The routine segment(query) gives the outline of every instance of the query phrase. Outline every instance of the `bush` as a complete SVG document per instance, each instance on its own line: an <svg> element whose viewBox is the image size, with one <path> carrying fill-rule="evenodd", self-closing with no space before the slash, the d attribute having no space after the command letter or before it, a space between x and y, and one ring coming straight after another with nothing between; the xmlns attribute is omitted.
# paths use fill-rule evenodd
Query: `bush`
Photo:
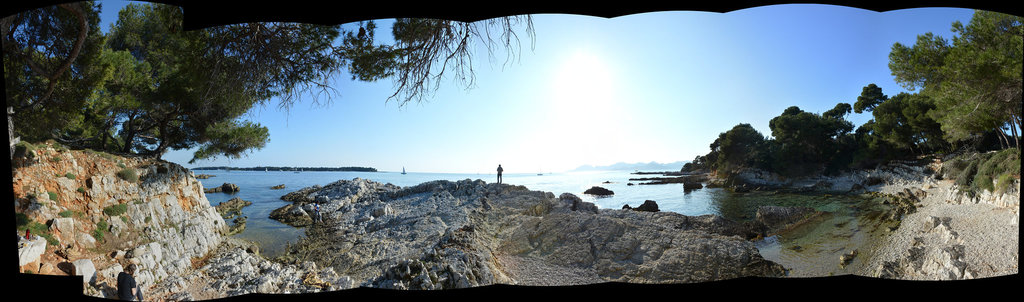
<svg viewBox="0 0 1024 302"><path fill-rule="evenodd" d="M138 181L138 177L137 173L134 169L128 168L126 168L121 170L116 173L118 177L129 182L133 182L133 183Z"/></svg>
<svg viewBox="0 0 1024 302"><path fill-rule="evenodd" d="M58 215L64 218L72 217L73 213L71 210L64 210L66 211L59 212Z"/></svg>
<svg viewBox="0 0 1024 302"><path fill-rule="evenodd" d="M86 191L84 187L78 187L76 191L80 193L85 193Z"/></svg>
<svg viewBox="0 0 1024 302"><path fill-rule="evenodd" d="M74 180L75 179L75 175L69 172L64 175L66 178Z"/></svg>
<svg viewBox="0 0 1024 302"><path fill-rule="evenodd" d="M109 226L105 220L101 220L101 221L97 223L97 227L93 232L93 237L98 241L103 241L105 233Z"/></svg>
<svg viewBox="0 0 1024 302"><path fill-rule="evenodd" d="M16 223L18 232L23 236L25 229L29 230L31 234L45 238L49 245L58 245L59 243L49 232L47 225L45 224L30 220L24 213L16 213Z"/></svg>
<svg viewBox="0 0 1024 302"><path fill-rule="evenodd" d="M1002 193L1015 179L1014 175L1020 175L1020 151L1015 148L983 154L970 153L957 156L943 164L942 173L954 179L956 184L964 190L971 192L985 190L995 193Z"/></svg>
<svg viewBox="0 0 1024 302"><path fill-rule="evenodd" d="M123 214L126 213L127 209L127 205L125 204L116 204L118 205L109 206L103 209L103 211L106 215L111 216L118 216Z"/></svg>
<svg viewBox="0 0 1024 302"><path fill-rule="evenodd" d="M998 192L1002 193L1012 180L1012 175L1019 175L1020 167L1020 162L1019 149L1007 149L988 155L986 160L979 162L978 170L973 180L973 185L976 189L987 190L994 193Z"/></svg>
<svg viewBox="0 0 1024 302"><path fill-rule="evenodd" d="M55 192L49 191L47 193L50 200L57 201L58 196Z"/></svg>

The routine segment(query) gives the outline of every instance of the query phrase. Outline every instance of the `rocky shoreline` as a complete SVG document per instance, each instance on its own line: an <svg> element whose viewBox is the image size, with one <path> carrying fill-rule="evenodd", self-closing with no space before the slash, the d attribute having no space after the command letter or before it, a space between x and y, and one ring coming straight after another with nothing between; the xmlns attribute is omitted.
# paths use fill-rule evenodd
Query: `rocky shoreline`
<svg viewBox="0 0 1024 302"><path fill-rule="evenodd" d="M677 213L600 209L568 193L555 197L552 193L535 191L519 186L488 184L480 180L434 181L407 188L399 188L361 179L338 181L315 190L307 190L301 200L320 200L325 222L311 226L304 239L289 248L281 258L286 262L311 261L353 278L359 286L395 289L442 289L475 287L498 284L523 285L576 285L610 282L646 283L693 283L752 276L777 277L785 275L784 267L761 258L751 241L745 238L747 227L712 215L689 217ZM300 200L294 207L305 207Z"/></svg>
<svg viewBox="0 0 1024 302"><path fill-rule="evenodd" d="M488 184L481 180L435 181L405 188L361 179L343 180L327 185L304 188L283 196L294 224L307 226L307 236L274 260L260 256L258 246L229 237L232 231L225 219L246 205L241 199L212 207L192 172L173 163L43 147L36 150L35 159L15 158L14 185L17 213L30 222L41 223L47 231L27 240L19 239L19 265L23 273L80 276L86 296L113 297L114 277L130 262L141 267L136 277L147 296L157 300L204 300L256 293L314 293L366 287L389 289L446 289L504 285L537 286L577 286L615 282L631 284L688 284L751 277L784 277L785 267L761 257L752 240L801 224L822 213L804 207L761 207L753 221L740 223L712 215L688 216L670 212L602 209L569 193L558 195L505 184ZM921 165L897 163L890 166L836 176L789 180L754 172L729 180L709 178L706 184L737 189L880 194L891 198L901 223L869 261L861 276L889 279L936 280L983 278L1018 274L1019 179L1006 194L963 194L949 181L935 179L940 163ZM119 179L116 173L125 167L138 170L138 182ZM313 224L309 218L313 203L320 203L324 223ZM645 209L657 208L653 201Z"/></svg>
<svg viewBox="0 0 1024 302"><path fill-rule="evenodd" d="M893 206L892 217L900 222L867 262L866 270L854 274L874 278L910 280L961 280L1016 275L1019 258L1019 219L1020 179L1016 180L1004 194L994 194L988 191L972 194L961 191L948 176L940 174L942 162L936 159L930 162L898 161L870 170L856 171L830 177L824 176L795 179L787 179L759 171L747 171L729 179L713 179L718 185L732 188L738 192L754 190L785 192L808 192L842 194L858 194L865 193L886 197Z"/></svg>

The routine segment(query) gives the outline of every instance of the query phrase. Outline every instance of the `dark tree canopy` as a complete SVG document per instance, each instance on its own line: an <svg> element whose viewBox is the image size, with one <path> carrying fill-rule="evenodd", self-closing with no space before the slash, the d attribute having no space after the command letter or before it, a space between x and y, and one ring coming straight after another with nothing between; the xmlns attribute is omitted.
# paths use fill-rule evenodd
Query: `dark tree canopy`
<svg viewBox="0 0 1024 302"><path fill-rule="evenodd" d="M922 88L922 94L932 98L937 109L933 111L933 118L940 124L946 139L950 141L960 141L994 130L1003 136L1004 146L1013 145L1019 146L1019 135L1022 124L1021 114L1022 62L1024 55L1024 18L1000 13L977 10L967 25L957 22L953 23L952 30L956 35L951 42L929 33L918 36L917 42L910 47L897 43L892 47L889 66L897 81L909 89ZM1006 129L1012 137L1013 141L1006 137Z"/></svg>
<svg viewBox="0 0 1024 302"><path fill-rule="evenodd" d="M491 56L497 47L504 47L510 60L520 49L516 27L525 23L528 35L533 35L530 17L506 17L471 23L428 19L397 19L391 33L395 38L395 45L375 44L376 23L360 21L358 30L336 26L275 22L245 23L183 31L181 7L158 4L128 4L107 35L99 31L99 5L88 1L24 12L2 20L8 106L15 107L15 131L28 140L56 139L77 147L161 157L167 150L197 148L192 161L222 156L236 158L251 150L262 148L269 141L268 128L242 118L252 108L276 100L278 106L286 110L308 94L317 104L324 95L328 105L336 91L332 79L345 69L358 81L394 80L396 92L386 101L394 99L401 105L425 100L449 77L471 88L473 81L473 56L481 42Z"/></svg>
<svg viewBox="0 0 1024 302"><path fill-rule="evenodd" d="M16 113L13 117L14 124L32 126L16 128L25 140L43 140L57 135L61 126L81 123L81 117L68 113L78 111L96 88L101 85L106 75L104 68L97 61L101 51L104 37L99 28L99 6L91 2L79 2L59 5L26 12L0 19L0 29L3 41L3 60L7 106L12 108Z"/></svg>

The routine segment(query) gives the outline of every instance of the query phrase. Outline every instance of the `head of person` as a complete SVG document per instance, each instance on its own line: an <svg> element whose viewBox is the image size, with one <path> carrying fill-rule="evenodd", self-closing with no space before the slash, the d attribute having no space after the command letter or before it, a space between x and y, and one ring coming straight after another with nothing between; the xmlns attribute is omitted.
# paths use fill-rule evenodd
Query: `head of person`
<svg viewBox="0 0 1024 302"><path fill-rule="evenodd" d="M128 273L126 274L134 275L135 272L137 268L136 264L132 263L133 264L129 264L126 268L125 266L124 272Z"/></svg>

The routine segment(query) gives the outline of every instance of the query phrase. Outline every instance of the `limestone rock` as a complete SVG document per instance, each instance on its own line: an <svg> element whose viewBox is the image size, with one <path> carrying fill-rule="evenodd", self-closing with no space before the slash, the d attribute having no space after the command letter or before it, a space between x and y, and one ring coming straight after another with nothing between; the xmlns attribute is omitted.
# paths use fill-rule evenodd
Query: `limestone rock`
<svg viewBox="0 0 1024 302"><path fill-rule="evenodd" d="M241 211L243 207L247 206L252 205L252 202L244 200L238 197L236 197L226 201L222 202L215 207L217 211L225 219L230 219L241 215Z"/></svg>
<svg viewBox="0 0 1024 302"><path fill-rule="evenodd" d="M223 183L220 187L209 188L203 191L206 193L216 193L220 192L227 193L235 193L239 191L240 189L237 185L229 183Z"/></svg>
<svg viewBox="0 0 1024 302"><path fill-rule="evenodd" d="M273 219L294 227L302 227L310 225L313 222L311 216L299 206L293 204L289 204L274 210L269 214L269 218Z"/></svg>
<svg viewBox="0 0 1024 302"><path fill-rule="evenodd" d="M46 250L46 239L40 236L36 236L31 240L25 240L23 236L19 236L19 245L18 249L19 261L19 266L24 266L27 264L38 261L40 257Z"/></svg>
<svg viewBox="0 0 1024 302"><path fill-rule="evenodd" d="M562 193L558 198L561 202L570 206L570 210L597 214L599 211L598 207L595 204L588 202L583 201L582 199L575 195L570 193Z"/></svg>
<svg viewBox="0 0 1024 302"><path fill-rule="evenodd" d="M96 279L96 269L91 259L78 259L80 260L73 261L72 264L74 268L74 275L82 276L83 280L83 283L95 283Z"/></svg>
<svg viewBox="0 0 1024 302"><path fill-rule="evenodd" d="M410 187L396 188L370 181L357 179L342 181L319 188L305 188L299 200L314 200L320 196L328 197L329 202L320 206L331 216L324 227L312 227L304 237L290 247L280 258L292 263L307 261L333 263L335 269L363 286L399 289L440 289L474 287L495 284L533 284L537 279L522 274L547 274L577 278L546 277L547 285L585 284L611 281L653 283L698 282L750 276L780 276L785 273L782 267L761 257L751 241L744 239L752 226L725 220L716 216L690 217L670 212L601 211L571 194L554 195L548 192L531 191L521 186L489 184L479 180L434 181ZM504 264L507 259L532 259L529 263L542 267L516 270ZM381 216L383 203L393 212ZM648 203L642 208L653 209L656 203ZM557 273L565 270L579 270L570 274Z"/></svg>

